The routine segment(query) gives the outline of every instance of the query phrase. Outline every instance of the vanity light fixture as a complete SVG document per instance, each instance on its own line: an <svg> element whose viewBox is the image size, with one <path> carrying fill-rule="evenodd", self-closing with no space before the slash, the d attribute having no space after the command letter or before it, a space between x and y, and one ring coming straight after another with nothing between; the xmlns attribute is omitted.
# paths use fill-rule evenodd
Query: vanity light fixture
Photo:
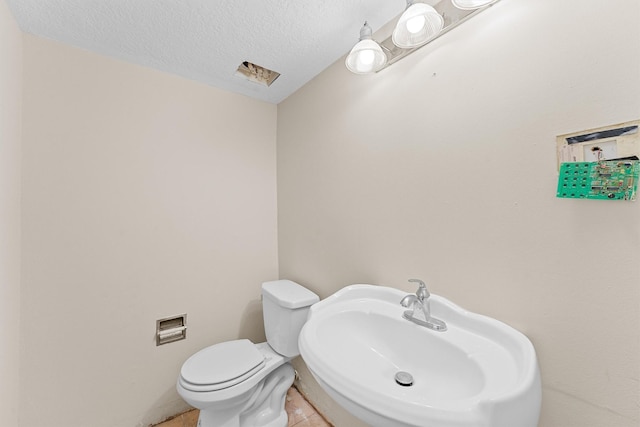
<svg viewBox="0 0 640 427"><path fill-rule="evenodd" d="M345 64L350 71L357 74L369 74L377 72L391 65L454 28L479 13L487 9L500 0L407 0L406 8L399 18L391 35L387 38L378 43L373 38L371 27L365 22L360 32L360 40L353 48L347 56Z"/></svg>
<svg viewBox="0 0 640 427"><path fill-rule="evenodd" d="M415 0L407 0L407 7L405 11L399 19L392 34L392 39L395 46L402 48L413 48L421 45L425 43L431 38L439 33L444 28L444 18L430 5L423 3L415 2Z"/></svg>
<svg viewBox="0 0 640 427"><path fill-rule="evenodd" d="M345 62L347 68L352 72L358 74L369 74L380 70L387 63L387 58L379 44L372 39L372 30L366 21L360 31L360 40L352 49L348 55Z"/></svg>

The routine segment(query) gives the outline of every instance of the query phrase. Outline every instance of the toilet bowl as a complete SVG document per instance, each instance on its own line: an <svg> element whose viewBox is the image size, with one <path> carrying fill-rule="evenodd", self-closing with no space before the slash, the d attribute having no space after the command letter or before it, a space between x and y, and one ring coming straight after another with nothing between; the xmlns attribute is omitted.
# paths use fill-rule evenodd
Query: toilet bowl
<svg viewBox="0 0 640 427"><path fill-rule="evenodd" d="M179 395L190 405L200 410L198 427L286 427L288 420L284 405L286 394L294 379L294 371L289 361L299 354L297 342L300 331L306 320L309 307L320 299L317 295L294 282L285 280L262 283L264 323L267 342L255 344L246 339L223 342L205 348L192 355L182 366L176 387Z"/></svg>

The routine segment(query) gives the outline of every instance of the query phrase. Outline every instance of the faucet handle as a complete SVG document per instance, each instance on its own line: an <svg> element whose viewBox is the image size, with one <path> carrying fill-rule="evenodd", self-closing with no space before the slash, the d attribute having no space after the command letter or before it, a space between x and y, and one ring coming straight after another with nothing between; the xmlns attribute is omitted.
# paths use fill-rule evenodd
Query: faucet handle
<svg viewBox="0 0 640 427"><path fill-rule="evenodd" d="M425 283L422 280L418 279L408 279L409 282L414 283L418 283L420 287L426 287Z"/></svg>
<svg viewBox="0 0 640 427"><path fill-rule="evenodd" d="M419 287L417 291L416 290L416 295L421 301L430 297L430 294L426 287L425 283L422 280L418 279L409 279L408 281L412 283L418 283Z"/></svg>

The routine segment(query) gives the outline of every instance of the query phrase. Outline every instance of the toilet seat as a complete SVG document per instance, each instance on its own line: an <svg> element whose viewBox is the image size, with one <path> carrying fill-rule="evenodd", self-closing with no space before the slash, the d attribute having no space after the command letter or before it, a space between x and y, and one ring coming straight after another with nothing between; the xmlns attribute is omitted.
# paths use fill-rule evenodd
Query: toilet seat
<svg viewBox="0 0 640 427"><path fill-rule="evenodd" d="M180 376L180 383L187 390L202 392L221 390L241 383L251 377L264 368L265 364L265 357L255 344L245 338L241 340L229 341L213 345L201 350L190 357L182 366Z"/></svg>

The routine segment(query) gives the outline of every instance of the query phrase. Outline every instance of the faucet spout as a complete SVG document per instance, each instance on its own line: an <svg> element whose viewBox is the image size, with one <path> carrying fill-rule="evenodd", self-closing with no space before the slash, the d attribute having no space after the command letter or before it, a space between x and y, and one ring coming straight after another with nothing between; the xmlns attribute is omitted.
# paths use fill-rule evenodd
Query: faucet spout
<svg viewBox="0 0 640 427"><path fill-rule="evenodd" d="M410 294L404 297L400 302L401 306L407 308L411 308L411 310L407 310L403 313L403 317L408 320L419 325L424 326L430 329L438 331L445 331L447 328L444 322L431 316L430 305L430 295L423 281L418 279L411 279L408 281L419 283L419 287L415 295L414 294Z"/></svg>
<svg viewBox="0 0 640 427"><path fill-rule="evenodd" d="M403 307L408 308L414 305L418 300L417 296L412 294L409 294L404 297L400 302L400 303Z"/></svg>

